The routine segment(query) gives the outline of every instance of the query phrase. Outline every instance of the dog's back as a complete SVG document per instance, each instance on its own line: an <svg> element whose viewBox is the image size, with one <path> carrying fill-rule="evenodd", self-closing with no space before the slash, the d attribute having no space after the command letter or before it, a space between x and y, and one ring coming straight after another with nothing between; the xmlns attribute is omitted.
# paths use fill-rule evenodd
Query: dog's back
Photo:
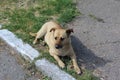
<svg viewBox="0 0 120 80"><path fill-rule="evenodd" d="M34 34L30 33L30 35L35 36L36 34L36 37L34 41L33 40L33 44L36 44L37 40L38 39L42 37L48 32L51 32L49 31L53 28L61 28L61 26L55 22L53 21L48 21L50 22L46 22L45 25L44 23L40 30L36 33Z"/></svg>
<svg viewBox="0 0 120 80"><path fill-rule="evenodd" d="M38 36L39 34L38 38L42 37L43 36L53 28L61 28L59 24L58 24L53 21L49 21L51 22L46 22L37 33Z"/></svg>

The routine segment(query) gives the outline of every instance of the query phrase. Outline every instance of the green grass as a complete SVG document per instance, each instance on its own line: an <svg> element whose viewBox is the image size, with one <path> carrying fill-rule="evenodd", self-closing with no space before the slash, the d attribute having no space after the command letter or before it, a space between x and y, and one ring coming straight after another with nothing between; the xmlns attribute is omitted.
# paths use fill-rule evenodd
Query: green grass
<svg viewBox="0 0 120 80"><path fill-rule="evenodd" d="M71 21L75 16L79 14L79 13L75 7L75 6L72 2L72 0L36 0L35 5L36 6L31 6L27 9L21 8L17 8L13 10L9 9L3 11L5 12L1 15L5 17L1 17L3 18L7 18L9 20L9 24L5 24L3 28L6 28L15 33L19 37L23 39L23 41L28 42L26 43L30 43L34 40L30 38L29 32L37 32L46 21L53 20L53 17L55 17L56 21L62 24L64 24ZM36 17L36 13L37 11L37 15Z"/></svg>
<svg viewBox="0 0 120 80"><path fill-rule="evenodd" d="M21 7L15 7L19 0L5 0L1 2L0 5L3 8L0 8L0 23L4 24L3 25L3 29L7 29L11 31L16 34L20 39L21 37L23 41L30 44L41 52L42 52L42 56L36 58L36 60L44 57L53 62L56 64L58 63L54 60L54 58L49 55L48 51L41 49L40 49L34 45L32 45L32 43L34 39L35 38L31 36L30 37L29 32L37 32L45 22L52 20L54 20L58 22L63 25L64 25L69 22L72 21L74 17L81 14L76 8L75 4L72 3L72 0L31 0L31 3L30 1L28 5L27 3L27 7L23 7L24 5ZM74 70L70 68L71 62L72 61L68 58L62 58L62 60L66 63L67 67L64 69L63 70L67 72L73 76L78 80L98 80L88 71L84 71L84 74L81 76L76 74ZM7 5L8 7L9 8L4 8L4 5ZM45 79L43 80L47 80L49 79L45 77ZM23 0L24 3L27 0Z"/></svg>

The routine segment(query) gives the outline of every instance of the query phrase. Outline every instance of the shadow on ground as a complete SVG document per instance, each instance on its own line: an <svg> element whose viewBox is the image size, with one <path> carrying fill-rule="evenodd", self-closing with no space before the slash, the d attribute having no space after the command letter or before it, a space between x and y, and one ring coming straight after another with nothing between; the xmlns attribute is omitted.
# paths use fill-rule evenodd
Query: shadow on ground
<svg viewBox="0 0 120 80"><path fill-rule="evenodd" d="M99 67L101 67L105 65L107 63L112 61L106 60L104 60L104 59L97 56L89 49L76 37L75 36L71 36L72 45L75 52L77 56L77 58L79 65L83 66L84 64L85 69L93 70Z"/></svg>

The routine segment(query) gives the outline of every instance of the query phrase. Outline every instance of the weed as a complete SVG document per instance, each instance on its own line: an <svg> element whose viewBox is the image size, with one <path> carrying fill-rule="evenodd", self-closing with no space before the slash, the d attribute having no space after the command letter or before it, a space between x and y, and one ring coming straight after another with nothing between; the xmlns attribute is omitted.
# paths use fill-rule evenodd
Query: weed
<svg viewBox="0 0 120 80"><path fill-rule="evenodd" d="M97 20L99 22L105 23L103 19L99 18L92 14L89 14L89 16L95 20Z"/></svg>

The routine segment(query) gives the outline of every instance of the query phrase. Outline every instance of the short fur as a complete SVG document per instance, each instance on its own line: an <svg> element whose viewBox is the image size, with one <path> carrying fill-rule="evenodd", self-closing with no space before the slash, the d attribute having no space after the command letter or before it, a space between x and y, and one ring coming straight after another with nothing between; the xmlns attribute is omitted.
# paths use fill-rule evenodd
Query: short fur
<svg viewBox="0 0 120 80"><path fill-rule="evenodd" d="M58 63L58 65L62 68L66 67L65 66L65 65L62 60L58 57L61 56L68 56L72 59L73 65L74 68L77 73L77 74L81 74L81 70L78 66L76 59L76 56L73 50L71 43L70 36L71 32L73 32L73 29L66 29L68 30L63 29L60 25L52 21L48 22L46 22L39 31L35 34L29 33L33 36L36 36L35 40L33 42L34 45L36 43L38 38L40 38L44 36L45 41L49 47L49 51L50 55L54 57L54 58Z"/></svg>

